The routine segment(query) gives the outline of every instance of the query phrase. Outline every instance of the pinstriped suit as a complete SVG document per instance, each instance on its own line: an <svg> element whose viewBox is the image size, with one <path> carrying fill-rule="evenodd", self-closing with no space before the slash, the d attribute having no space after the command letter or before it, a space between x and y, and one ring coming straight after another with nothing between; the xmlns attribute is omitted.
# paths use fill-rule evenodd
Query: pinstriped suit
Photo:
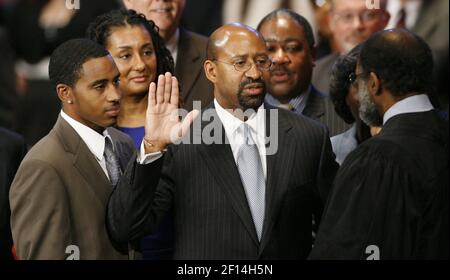
<svg viewBox="0 0 450 280"><path fill-rule="evenodd" d="M158 228L159 223L169 209L174 209L175 235L175 259L305 259L311 249L311 214L320 217L326 197L337 168L331 149L328 134L323 126L313 120L279 109L278 129L279 144L277 153L267 157L266 207L261 242L259 242L238 170L229 144L172 145L161 159L149 165L138 165L135 160L130 162L124 177L112 194L108 209L107 226L111 237L125 249L127 241L137 241L144 235ZM266 124L268 134L271 126ZM226 137L222 127L222 138ZM206 126L209 122L203 122L202 127ZM267 118L271 111L266 110Z"/></svg>

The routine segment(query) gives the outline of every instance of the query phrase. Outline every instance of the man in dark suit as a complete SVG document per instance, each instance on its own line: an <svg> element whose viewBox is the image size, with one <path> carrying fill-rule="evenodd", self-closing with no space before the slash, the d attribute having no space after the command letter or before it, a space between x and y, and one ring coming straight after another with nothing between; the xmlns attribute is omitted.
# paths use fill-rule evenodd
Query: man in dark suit
<svg viewBox="0 0 450 280"><path fill-rule="evenodd" d="M189 31L180 27L180 23L186 0L174 0L162 1L152 0L148 1L134 0L122 0L124 5L128 9L132 9L145 15L147 19L153 20L159 28L160 34L166 42L166 45L173 57L175 62L175 76L179 79L182 91L181 96L183 102L182 106L188 110L192 110L194 101L200 101L203 108L207 106L213 101L213 85L207 79L203 71L202 65L206 58L206 50L207 38Z"/></svg>
<svg viewBox="0 0 450 280"><path fill-rule="evenodd" d="M380 7L376 9L367 6L368 1L364 0L330 0L330 5L329 26L336 44L337 52L326 56L320 59L314 69L312 83L323 93L328 94L330 82L331 70L338 57L347 53L359 44L363 42L376 32L383 30L386 26L389 20L390 16L386 9L386 0L374 1L370 1L372 3L379 3Z"/></svg>
<svg viewBox="0 0 450 280"><path fill-rule="evenodd" d="M118 89L119 72L112 58L103 47L87 39L75 39L62 44L53 53L50 61L49 74L62 105L62 110L53 130L31 149L21 164L12 184L10 194L12 235L19 259L124 259L128 258L115 250L107 234L105 222L107 202L112 190L134 150L132 140L124 134L110 127L116 123L121 95Z"/></svg>
<svg viewBox="0 0 450 280"><path fill-rule="evenodd" d="M426 94L432 81L433 60L431 51L423 39L404 29L395 29L377 33L363 45L355 74L357 80L360 99L360 116L367 125L375 126L384 125L379 135L366 141L347 157L340 169L331 192L311 257L318 259L449 259L449 173L448 158L449 133L448 120L435 110Z"/></svg>
<svg viewBox="0 0 450 280"><path fill-rule="evenodd" d="M112 238L125 249L126 242L139 240L143 235L156 229L160 221L171 208L174 212L175 234L175 259L304 259L311 249L312 214L319 218L337 167L331 149L327 129L317 122L284 110L278 110L263 104L266 86L263 77L263 72L268 71L271 65L262 36L254 29L238 24L232 24L220 28L213 33L208 44L208 60L203 65L208 78L214 85L214 105L202 112L202 120L189 127L199 112L194 109L182 122L171 116L178 107L177 80L169 74L159 77L158 85L151 84L144 146L147 156L129 165L123 179L113 193L108 207L108 228ZM187 134L180 145L170 136Z"/></svg>
<svg viewBox="0 0 450 280"><path fill-rule="evenodd" d="M336 114L332 104L328 97L319 92L311 83L312 74L316 52L315 42L312 28L308 21L300 15L290 10L280 9L274 11L266 16L258 25L258 29L264 37L273 65L269 72L265 72L268 86L268 94L266 97L266 102L276 107L281 107L292 111L297 114L301 114L318 120L328 127L331 136L339 134L347 130L350 127Z"/></svg>
<svg viewBox="0 0 450 280"><path fill-rule="evenodd" d="M12 248L12 239L10 225L10 209L8 196L11 184L18 168L26 152L24 139L19 135L6 129L0 127L0 260L13 259L11 250Z"/></svg>

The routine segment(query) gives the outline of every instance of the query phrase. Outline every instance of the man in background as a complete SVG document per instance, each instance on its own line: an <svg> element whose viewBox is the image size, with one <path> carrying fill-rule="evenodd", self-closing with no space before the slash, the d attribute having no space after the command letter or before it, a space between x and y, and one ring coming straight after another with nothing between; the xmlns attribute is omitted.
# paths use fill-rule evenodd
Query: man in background
<svg viewBox="0 0 450 280"><path fill-rule="evenodd" d="M386 10L386 0L379 0L380 5L379 9L368 9L366 0L330 0L330 18L329 22L331 30L337 50L337 52L324 57L318 61L313 73L313 84L323 93L328 94L330 81L331 69L336 60L339 56L347 53L359 44L363 42L376 32L383 30L386 26L390 18L389 14Z"/></svg>
<svg viewBox="0 0 450 280"><path fill-rule="evenodd" d="M166 42L166 45L173 57L175 62L175 73L172 73L180 80L182 104L187 110L192 110L194 101L200 101L203 108L207 107L213 101L213 86L206 78L203 68L203 63L206 59L206 52L207 38L184 29L180 25L181 17L187 0L122 0L124 6L128 9L132 9L145 15L147 19L154 21L159 28L160 34Z"/></svg>

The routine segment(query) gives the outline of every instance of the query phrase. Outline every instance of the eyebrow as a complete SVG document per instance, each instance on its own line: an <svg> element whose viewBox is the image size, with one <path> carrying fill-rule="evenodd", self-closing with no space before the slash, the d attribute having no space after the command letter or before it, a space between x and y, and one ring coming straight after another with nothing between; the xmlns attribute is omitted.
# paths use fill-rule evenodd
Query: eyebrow
<svg viewBox="0 0 450 280"><path fill-rule="evenodd" d="M107 83L109 81L106 79L99 79L101 80L97 80L91 83L90 86L90 87L94 87L95 85Z"/></svg>
<svg viewBox="0 0 450 280"><path fill-rule="evenodd" d="M297 38L293 38L294 37L290 38L287 38L281 42L285 43L296 42L300 42L302 41ZM269 38L264 41L267 43L275 43L279 42L278 40Z"/></svg>
<svg viewBox="0 0 450 280"><path fill-rule="evenodd" d="M125 46L119 46L116 48L121 49L132 49L132 47L127 45L123 45ZM139 48L152 47L152 44L149 42L144 44Z"/></svg>

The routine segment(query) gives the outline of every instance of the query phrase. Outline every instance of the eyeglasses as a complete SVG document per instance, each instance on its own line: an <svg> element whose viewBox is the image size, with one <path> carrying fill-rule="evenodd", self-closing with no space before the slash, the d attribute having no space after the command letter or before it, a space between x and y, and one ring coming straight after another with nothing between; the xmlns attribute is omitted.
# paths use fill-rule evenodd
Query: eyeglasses
<svg viewBox="0 0 450 280"><path fill-rule="evenodd" d="M358 77L364 74L365 73L361 73L357 74L353 72L349 75L348 79L349 83L354 86L355 86L357 81Z"/></svg>
<svg viewBox="0 0 450 280"><path fill-rule="evenodd" d="M366 10L364 11L359 13L347 12L336 13L335 15L336 19L340 21L345 24L352 24L355 20L355 18L359 18L359 20L363 23L372 23L378 20L382 14L380 11L372 10Z"/></svg>
<svg viewBox="0 0 450 280"><path fill-rule="evenodd" d="M234 66L235 70L239 72L245 72L249 71L252 67L253 63L250 61L239 60L239 61L232 63L227 62L216 59L212 59L212 61L215 61ZM257 58L254 62L255 65L257 69L261 70L266 71L270 69L272 65L272 61L267 57L263 57L261 58Z"/></svg>

